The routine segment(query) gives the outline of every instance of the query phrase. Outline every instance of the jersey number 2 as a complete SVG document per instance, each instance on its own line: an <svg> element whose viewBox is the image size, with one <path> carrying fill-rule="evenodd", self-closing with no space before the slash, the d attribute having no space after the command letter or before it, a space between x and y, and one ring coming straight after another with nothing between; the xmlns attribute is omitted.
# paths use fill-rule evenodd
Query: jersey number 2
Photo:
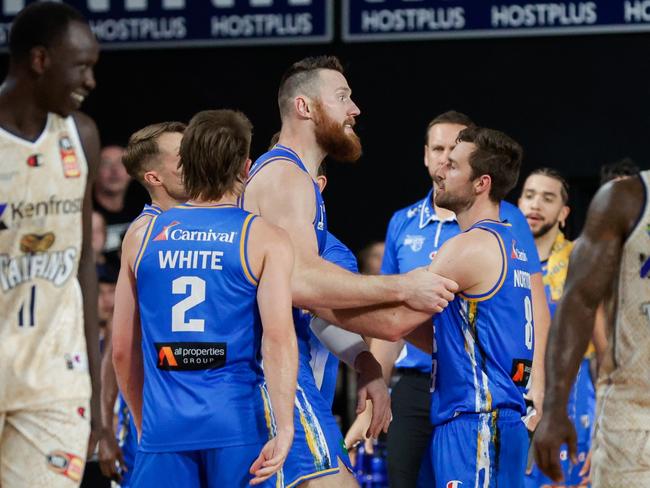
<svg viewBox="0 0 650 488"><path fill-rule="evenodd" d="M186 321L185 313L192 308L205 301L205 280L194 276L183 276L172 281L172 294L187 294L187 289L189 286L189 295L172 307L172 332L204 332L204 319L190 319Z"/></svg>

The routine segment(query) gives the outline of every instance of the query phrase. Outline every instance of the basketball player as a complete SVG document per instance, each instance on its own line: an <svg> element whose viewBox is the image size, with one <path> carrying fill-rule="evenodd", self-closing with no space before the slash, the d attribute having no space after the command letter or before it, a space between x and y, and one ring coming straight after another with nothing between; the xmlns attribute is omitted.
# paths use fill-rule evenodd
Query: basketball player
<svg viewBox="0 0 650 488"><path fill-rule="evenodd" d="M316 307L354 307L386 302L405 301L413 307L433 312L441 310L453 296L446 288L453 288L453 283L420 269L406 276L389 277L359 276L327 262L320 257L326 242L327 225L324 202L315 181L320 164L327 155L341 161L356 161L361 155L361 146L353 128L359 110L350 97L351 93L338 58L322 57L304 59L291 66L281 80L278 97L282 125L278 144L258 159L253 166L241 203L244 208L287 230L296 250L296 267L292 281L294 306L309 309ZM299 386L305 393L305 405L314 412L313 429L317 435L317 448L305 448L310 433L297 424L295 441L285 469L290 487L311 479L307 486L331 486L344 487L356 485L350 473L339 468L341 460L349 465L340 432L327 405L314 384L309 365L309 323L294 313L300 348Z"/></svg>
<svg viewBox="0 0 650 488"><path fill-rule="evenodd" d="M560 173L550 168L539 168L531 173L525 181L519 201L519 207L526 217L535 238L535 242L541 260L549 309L553 313L562 295L573 243L567 239L562 231L570 211L568 204L568 184ZM566 486L577 486L582 484L581 472L590 448L595 406L595 391L591 373L591 362L594 357L594 349L591 345L583 358L578 376L571 393L568 408L569 416L579 434L579 462L577 466L571 464L565 447L561 455L563 472ZM554 485L552 481L546 477L534 466L531 473L527 475L526 486L532 488Z"/></svg>
<svg viewBox="0 0 650 488"><path fill-rule="evenodd" d="M166 210L188 200L178 167L180 145L185 126L182 122L163 122L150 125L136 132L131 136L122 160L129 176L143 185L151 198L151 205L146 205L135 221L145 227L151 219ZM136 431L126 404L122 396L118 396L118 390L112 360L112 343L110 339L111 331L108 331L107 345L102 360L102 422L104 434L99 444L99 457L101 470L105 476L119 480L122 488L128 487L137 449ZM115 400L118 399L118 415L117 438L114 434L113 424Z"/></svg>
<svg viewBox="0 0 650 488"><path fill-rule="evenodd" d="M562 481L563 475L559 458L560 445L567 444L570 458L576 464L576 432L566 410L568 396L593 330L596 310L602 300L614 302L614 313L606 322L614 325L608 332L608 350L600 372L597 407L597 420L594 439L591 477L594 488L650 485L650 452L648 448L650 417L650 326L650 291L648 247L650 214L647 198L650 181L650 170L635 176L611 182L600 188L590 205L584 229L574 248L566 282L564 295L557 309L549 339L548 357L553 359L547 366L545 413L534 440L536 459L541 470L556 482Z"/></svg>
<svg viewBox="0 0 650 488"><path fill-rule="evenodd" d="M9 44L10 56L8 75L0 89L0 150L4 163L0 175L0 298L3 320L0 335L0 386L0 486L76 486L82 476L86 454L94 449L96 435L89 436L90 429L99 434L99 365L97 323L97 284L91 244L91 211L90 188L99 157L99 138L94 121L77 111L95 85L93 70L99 54L99 47L87 23L78 11L64 4L41 1L30 5L18 14L12 25ZM90 400L90 422L87 414Z"/></svg>
<svg viewBox="0 0 650 488"><path fill-rule="evenodd" d="M463 232L442 245L431 264L432 270L455 280L460 286L456 298L445 310L434 317L431 420L435 427L430 450L436 487L461 486L493 486L522 487L528 437L522 418L526 410L523 396L532 363L534 334L531 297L530 264L509 224L499 220L499 203L516 182L522 155L521 147L505 134L485 128L466 128L459 135L459 143L450 153L448 163L436 171L436 205L454 212ZM430 342L421 346L430 349ZM429 325L424 331L432 332Z"/></svg>
<svg viewBox="0 0 650 488"><path fill-rule="evenodd" d="M419 477L422 485L431 484L432 471L424 452L429 446L433 427L430 422L431 408L430 380L431 374L431 356L409 343L372 340L370 349L382 365L386 381L390 383L394 363L400 379L392 388L392 400L393 420L390 425L387 440L387 461L390 484L397 488L415 486ZM448 162L449 155L456 145L459 132L465 128L476 126L466 114L454 111L449 111L434 117L425 129L424 164L432 180L433 187L423 199L395 213L388 226L382 272L386 274L407 272L420 266L427 265L445 242L461 232L457 219L451 211L437 206L434 201L435 187L435 174L438 168ZM548 324L549 319L541 276L541 270L532 234L522 213L510 203L502 201L500 205L500 218L512 224L512 230L529 259L536 331L539 336L537 323ZM362 439L369 422L369 412L363 412L355 422L346 435L346 445L353 445Z"/></svg>
<svg viewBox="0 0 650 488"><path fill-rule="evenodd" d="M281 468L292 442L297 353L291 310L290 281L293 257L290 241L281 230L238 208L236 203L246 177L252 125L242 113L225 110L201 112L194 117L185 132L180 148L182 177L190 200L153 218L146 227L134 224L124 238L122 271L128 275L128 287L119 287L116 302L123 301L123 315L114 320L113 358L119 385L126 399L140 435L139 450L131 482L132 486L243 486L262 483L277 472L277 482L283 484ZM261 346L268 387L264 383L259 362Z"/></svg>

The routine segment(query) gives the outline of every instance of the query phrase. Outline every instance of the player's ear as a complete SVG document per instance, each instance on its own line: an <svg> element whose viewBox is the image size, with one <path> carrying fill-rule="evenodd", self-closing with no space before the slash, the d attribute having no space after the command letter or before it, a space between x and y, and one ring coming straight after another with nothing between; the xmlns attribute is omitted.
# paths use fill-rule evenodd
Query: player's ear
<svg viewBox="0 0 650 488"><path fill-rule="evenodd" d="M324 190L327 184L327 178L325 175L321 175L317 177L317 183L319 187L320 192L322 193Z"/></svg>
<svg viewBox="0 0 650 488"><path fill-rule="evenodd" d="M299 96L294 99L294 107L298 115L302 118L312 118L311 111L309 105L309 100L303 96Z"/></svg>
<svg viewBox="0 0 650 488"><path fill-rule="evenodd" d="M564 228L566 223L567 218L570 213L570 207L566 205L565 205L560 212L558 219L560 224L560 228Z"/></svg>
<svg viewBox="0 0 650 488"><path fill-rule="evenodd" d="M483 193L490 190L491 184L491 179L490 175L484 174L475 179L475 185L474 183L475 193L478 194Z"/></svg>
<svg viewBox="0 0 650 488"><path fill-rule="evenodd" d="M43 46L35 46L30 50L29 57L30 69L38 75L43 75L49 66L51 61L48 54L47 49Z"/></svg>
<svg viewBox="0 0 650 488"><path fill-rule="evenodd" d="M248 180L249 175L251 166L252 164L252 160L249 158L248 158L245 163L243 173L245 181L246 180Z"/></svg>
<svg viewBox="0 0 650 488"><path fill-rule="evenodd" d="M155 171L148 171L143 175L143 179L145 183L151 186L160 186L163 184L162 183L158 175Z"/></svg>

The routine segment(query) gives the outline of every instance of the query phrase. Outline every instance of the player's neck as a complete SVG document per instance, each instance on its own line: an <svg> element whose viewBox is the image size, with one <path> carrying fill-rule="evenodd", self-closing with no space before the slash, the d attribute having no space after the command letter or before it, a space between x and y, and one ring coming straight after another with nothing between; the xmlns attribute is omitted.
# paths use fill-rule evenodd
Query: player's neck
<svg viewBox="0 0 650 488"><path fill-rule="evenodd" d="M47 119L48 112L39 107L33 95L24 84L17 83L16 77L8 77L0 87L0 125L9 131L27 140L36 140L44 130Z"/></svg>
<svg viewBox="0 0 650 488"><path fill-rule="evenodd" d="M175 199L167 194L160 195L158 194L150 193L151 201L152 206L156 206L165 211L169 210L171 208L184 202L186 200L179 200Z"/></svg>
<svg viewBox="0 0 650 488"><path fill-rule="evenodd" d="M304 123L302 127L295 127L290 124L283 124L278 144L288 147L297 154L314 180L317 177L319 168L326 155L317 142L312 129L307 127Z"/></svg>
<svg viewBox="0 0 650 488"><path fill-rule="evenodd" d="M233 193L229 193L224 195L219 199L209 200L201 198L191 199L186 202L189 204L199 206L229 206L227 205L237 206L238 200L238 195Z"/></svg>
<svg viewBox="0 0 650 488"><path fill-rule="evenodd" d="M539 255L540 261L546 261L550 256L551 251L554 243L560 230L557 224L551 229L543 235L535 238L535 244Z"/></svg>
<svg viewBox="0 0 650 488"><path fill-rule="evenodd" d="M459 226L463 232L465 231L478 222L484 220L494 220L499 221L499 204L492 201L486 198L482 201L476 200L473 205L465 209L456 212L456 216Z"/></svg>

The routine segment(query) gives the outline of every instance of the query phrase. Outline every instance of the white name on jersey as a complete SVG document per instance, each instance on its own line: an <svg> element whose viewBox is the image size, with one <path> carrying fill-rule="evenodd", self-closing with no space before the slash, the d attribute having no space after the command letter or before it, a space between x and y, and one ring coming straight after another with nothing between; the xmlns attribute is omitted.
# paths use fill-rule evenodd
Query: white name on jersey
<svg viewBox="0 0 650 488"><path fill-rule="evenodd" d="M522 288L530 290L531 288L530 273L520 270L515 269L513 274L514 278L514 286L518 288Z"/></svg>
<svg viewBox="0 0 650 488"><path fill-rule="evenodd" d="M28 254L13 258L5 254L0 255L0 285L3 291L11 290L21 283L40 278L50 281L57 286L63 285L71 275L76 266L77 250L71 247L61 251Z"/></svg>
<svg viewBox="0 0 650 488"><path fill-rule="evenodd" d="M168 268L173 269L204 269L219 270L223 269L220 258L224 255L223 251L203 250L199 251L195 250L177 250L173 251L169 250L164 251L160 250L158 252L160 268L164 269Z"/></svg>

